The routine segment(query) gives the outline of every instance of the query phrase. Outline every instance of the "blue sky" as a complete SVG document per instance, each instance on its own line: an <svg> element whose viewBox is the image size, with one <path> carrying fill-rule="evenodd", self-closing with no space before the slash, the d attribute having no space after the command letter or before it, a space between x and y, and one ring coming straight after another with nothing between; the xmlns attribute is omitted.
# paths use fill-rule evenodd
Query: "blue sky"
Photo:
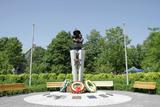
<svg viewBox="0 0 160 107"><path fill-rule="evenodd" d="M103 35L105 34L105 30L117 26L122 26L122 22L126 24L125 31L129 36L132 41L131 44L135 44L142 43L148 36L149 32L147 28L150 27L160 27L160 0L0 0L0 37L6 36L10 37L14 36L18 37L23 44L23 49L24 51L31 47L32 29L32 24L35 23L35 43L40 46L45 47L49 44L56 34L62 30L68 31L72 31L76 28L80 29L83 35L86 36L92 29L96 29Z"/></svg>

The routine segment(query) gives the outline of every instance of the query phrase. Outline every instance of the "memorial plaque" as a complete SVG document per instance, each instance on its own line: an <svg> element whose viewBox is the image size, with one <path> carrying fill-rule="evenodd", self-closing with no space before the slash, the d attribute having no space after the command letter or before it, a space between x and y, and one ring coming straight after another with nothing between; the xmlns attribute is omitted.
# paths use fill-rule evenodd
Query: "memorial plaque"
<svg viewBox="0 0 160 107"><path fill-rule="evenodd" d="M108 96L104 94L100 94L99 96L105 98L109 97Z"/></svg>
<svg viewBox="0 0 160 107"><path fill-rule="evenodd" d="M46 97L50 98L54 96L52 95L47 95Z"/></svg>
<svg viewBox="0 0 160 107"><path fill-rule="evenodd" d="M72 99L81 99L81 96L72 96Z"/></svg>
<svg viewBox="0 0 160 107"><path fill-rule="evenodd" d="M106 94L106 95L113 96L113 94L107 93Z"/></svg>
<svg viewBox="0 0 160 107"><path fill-rule="evenodd" d="M49 93L45 93L47 94L43 94L43 96L47 96L51 94Z"/></svg>
<svg viewBox="0 0 160 107"><path fill-rule="evenodd" d="M97 99L97 97L93 95L87 96L89 99Z"/></svg>
<svg viewBox="0 0 160 107"><path fill-rule="evenodd" d="M53 95L53 96L55 100L62 99L63 99L67 96L59 95Z"/></svg>

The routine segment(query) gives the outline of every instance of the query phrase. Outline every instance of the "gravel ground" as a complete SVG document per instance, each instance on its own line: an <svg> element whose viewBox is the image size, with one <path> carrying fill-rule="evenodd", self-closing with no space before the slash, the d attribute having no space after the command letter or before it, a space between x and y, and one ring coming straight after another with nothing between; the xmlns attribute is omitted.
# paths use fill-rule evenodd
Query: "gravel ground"
<svg viewBox="0 0 160 107"><path fill-rule="evenodd" d="M119 94L126 95L132 97L132 100L128 102L120 104L117 104L105 106L100 106L103 107L160 107L160 95L154 95L144 94L131 92L117 91L106 91L110 93ZM30 93L32 94L18 95L14 96L10 96L0 97L0 107L54 107L52 106L45 106L33 104L28 103L24 101L24 98L31 95L39 94L41 93ZM47 93L49 92L45 92L43 93Z"/></svg>

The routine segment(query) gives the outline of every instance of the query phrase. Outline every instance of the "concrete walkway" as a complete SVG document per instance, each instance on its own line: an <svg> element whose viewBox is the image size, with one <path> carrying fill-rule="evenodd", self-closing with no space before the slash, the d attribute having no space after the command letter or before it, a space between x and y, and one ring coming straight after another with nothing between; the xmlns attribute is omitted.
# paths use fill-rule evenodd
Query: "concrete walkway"
<svg viewBox="0 0 160 107"><path fill-rule="evenodd" d="M119 104L110 105L106 106L98 106L101 107L160 107L160 95L153 95L137 93L131 92L115 91L107 91L107 93L116 94L126 95L131 97L133 99L130 101L125 103ZM52 106L45 106L33 104L28 103L24 101L24 98L28 96L40 94L43 94L41 93L30 93L32 94L19 95L7 97L8 96L2 97L0 97L0 107L54 107ZM47 93L49 92L44 92L44 94Z"/></svg>

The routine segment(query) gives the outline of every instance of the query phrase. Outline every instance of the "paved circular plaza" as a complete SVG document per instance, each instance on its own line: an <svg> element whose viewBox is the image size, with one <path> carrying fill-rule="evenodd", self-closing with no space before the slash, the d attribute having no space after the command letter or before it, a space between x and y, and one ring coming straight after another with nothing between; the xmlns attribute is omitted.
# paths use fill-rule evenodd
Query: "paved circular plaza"
<svg viewBox="0 0 160 107"><path fill-rule="evenodd" d="M110 105L124 103L130 101L131 101L132 98L128 96L119 94L114 94L108 93L105 91L98 91L95 93L91 93L75 94L70 93L56 92L51 92L46 94L42 94L32 95L24 98L24 101L28 102L28 103L44 105L57 106L70 106L68 107L82 106L86 107L87 106L97 106Z"/></svg>
<svg viewBox="0 0 160 107"><path fill-rule="evenodd" d="M76 106L80 107L80 106L84 107L88 106L89 107L96 107L94 106L101 107L144 107L158 107L160 104L160 96L158 95L153 95L138 93L131 92L117 91L99 91L95 93L76 94L66 93L56 92L52 92L34 93L22 95L10 96L0 97L0 106L3 107L46 107L65 107L63 106L70 107L76 107Z"/></svg>

